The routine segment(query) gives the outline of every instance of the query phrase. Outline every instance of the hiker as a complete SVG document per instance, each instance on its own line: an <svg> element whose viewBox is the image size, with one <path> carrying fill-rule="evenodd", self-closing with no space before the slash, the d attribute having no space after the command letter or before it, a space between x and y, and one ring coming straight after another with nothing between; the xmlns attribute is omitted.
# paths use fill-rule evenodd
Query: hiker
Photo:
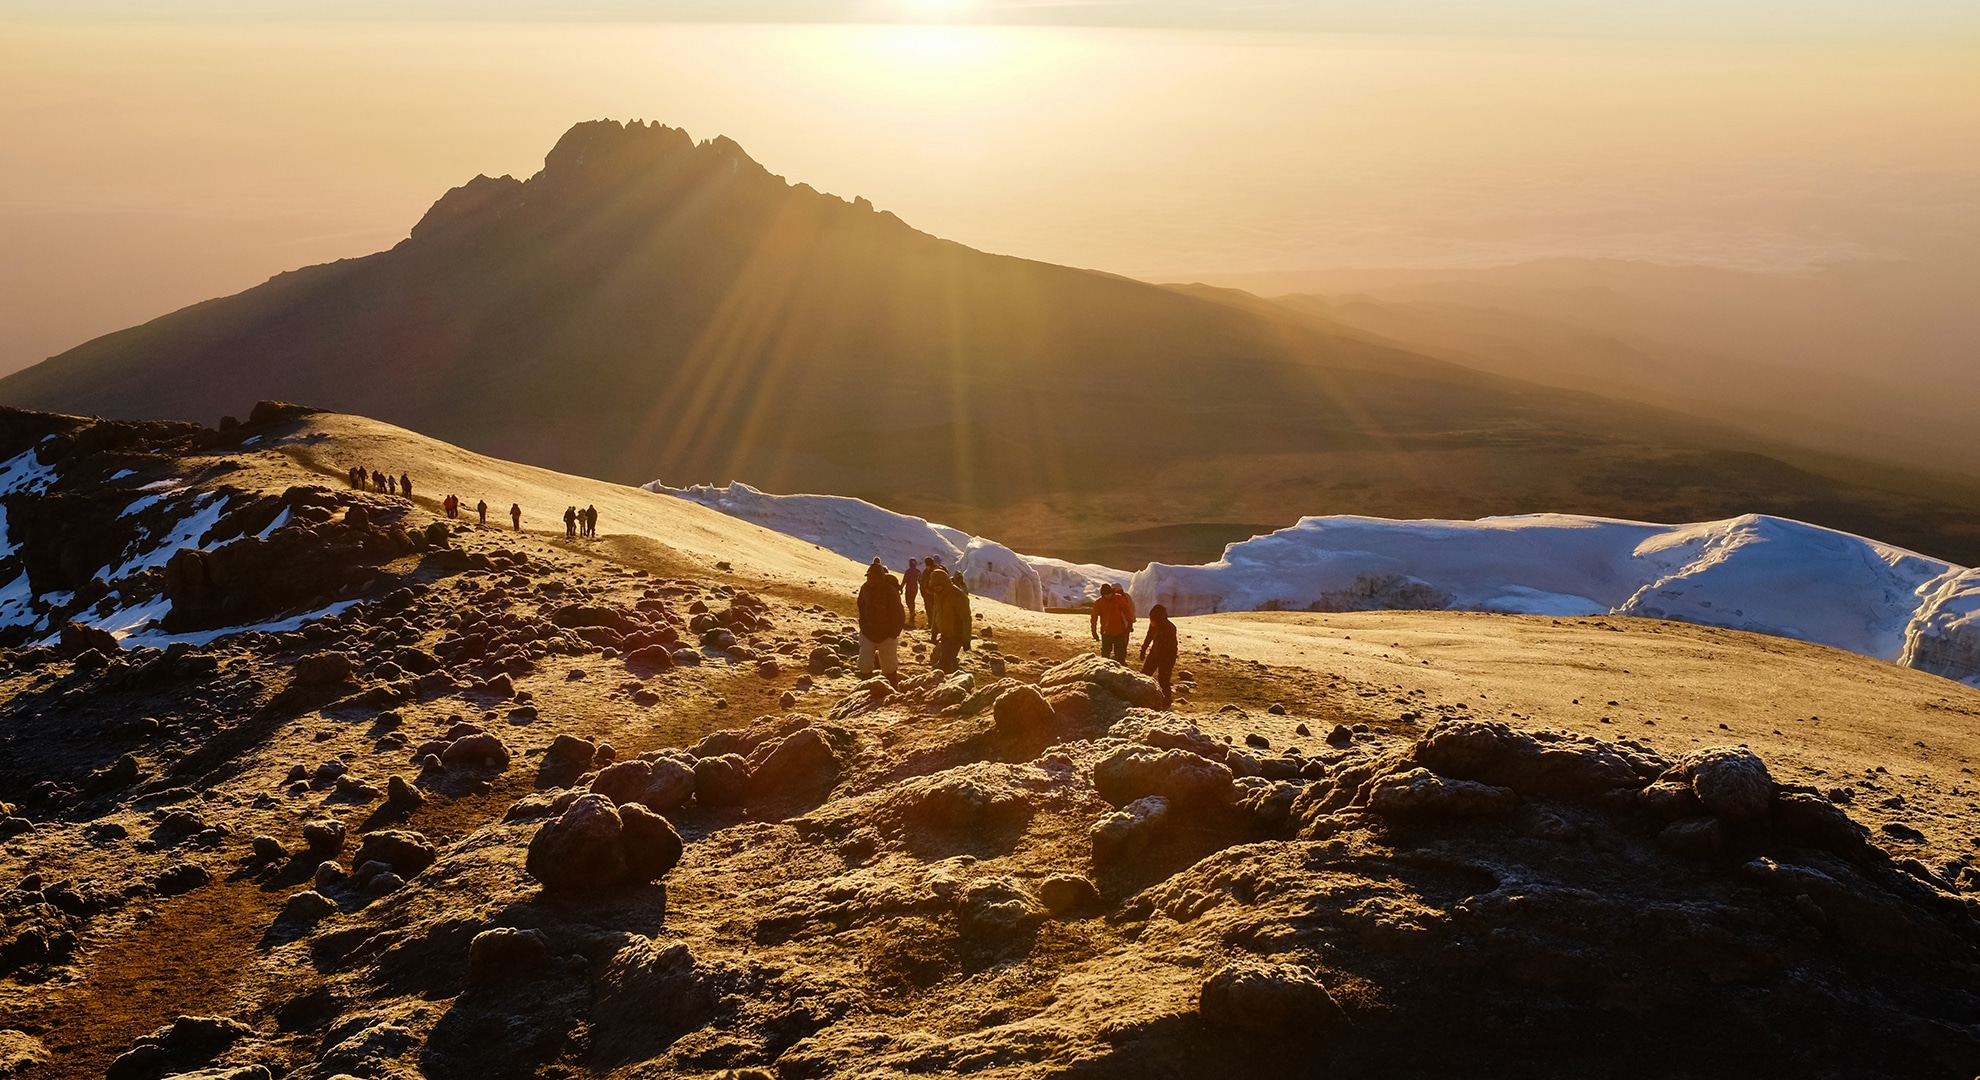
<svg viewBox="0 0 1980 1080"><path fill-rule="evenodd" d="M374 469L371 473L371 478L374 490L381 493L385 491L386 487L384 473Z"/></svg>
<svg viewBox="0 0 1980 1080"><path fill-rule="evenodd" d="M520 533L520 523L522 516L522 512L518 503L513 503L509 512L513 523L514 531Z"/></svg>
<svg viewBox="0 0 1980 1080"><path fill-rule="evenodd" d="M1139 651L1143 674L1155 676L1163 694L1165 709L1171 704L1171 677L1179 652L1177 628L1169 618L1165 605L1157 604L1150 608L1148 627Z"/></svg>
<svg viewBox="0 0 1980 1080"><path fill-rule="evenodd" d="M934 558L930 557L920 581L920 589L931 642L939 649L942 627L939 615L940 605L947 592L948 577L946 572Z"/></svg>
<svg viewBox="0 0 1980 1080"><path fill-rule="evenodd" d="M459 502L457 496L449 494L443 502L443 509L447 518L454 519L458 518Z"/></svg>
<svg viewBox="0 0 1980 1080"><path fill-rule="evenodd" d="M413 497L413 486L408 473L402 472L399 478L399 486L401 494L409 500Z"/></svg>
<svg viewBox="0 0 1980 1080"><path fill-rule="evenodd" d="M347 471L347 481L352 488L361 490L364 486L364 469L360 466L352 466Z"/></svg>
<svg viewBox="0 0 1980 1080"><path fill-rule="evenodd" d="M959 665L959 651L970 650L973 626L969 592L960 574L952 577L944 573L940 600L930 617L932 622L939 620L941 624L940 636L930 665L946 672L954 672Z"/></svg>
<svg viewBox="0 0 1980 1080"><path fill-rule="evenodd" d="M921 571L918 560L910 558L902 579L902 593L905 606L905 628L913 628L916 620L915 601L921 578Z"/></svg>
<svg viewBox="0 0 1980 1080"><path fill-rule="evenodd" d="M858 675L861 679L870 678L876 667L891 682L897 677L898 639L904 627L905 619L899 584L876 556L867 570L865 581L858 593L857 602L859 633Z"/></svg>
<svg viewBox="0 0 1980 1080"><path fill-rule="evenodd" d="M598 512L594 504L589 504L583 514L586 535L596 539L597 533Z"/></svg>
<svg viewBox="0 0 1980 1080"><path fill-rule="evenodd" d="M579 516L576 506L569 506L563 516L567 532L567 539L577 539L577 524Z"/></svg>
<svg viewBox="0 0 1980 1080"><path fill-rule="evenodd" d="M486 527L486 516L488 511L488 507L485 500L478 500L476 509L481 527Z"/></svg>
<svg viewBox="0 0 1980 1080"><path fill-rule="evenodd" d="M1132 604L1124 590L1110 583L1102 584L1101 595L1095 602L1090 618L1090 630L1094 638L1101 642L1101 656L1126 664L1127 643L1133 631L1134 619Z"/></svg>
<svg viewBox="0 0 1980 1080"><path fill-rule="evenodd" d="M399 492L396 478L388 474L386 477L387 490L389 494L395 495Z"/></svg>

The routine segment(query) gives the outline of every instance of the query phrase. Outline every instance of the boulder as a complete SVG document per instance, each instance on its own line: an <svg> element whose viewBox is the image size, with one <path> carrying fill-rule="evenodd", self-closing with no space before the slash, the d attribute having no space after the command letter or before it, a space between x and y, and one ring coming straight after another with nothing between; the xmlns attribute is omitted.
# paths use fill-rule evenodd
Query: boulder
<svg viewBox="0 0 1980 1080"><path fill-rule="evenodd" d="M1103 817L1092 827L1089 834L1094 862L1102 863L1132 856L1150 845L1159 833L1171 809L1169 800L1161 796L1148 796L1131 802L1121 810Z"/></svg>
<svg viewBox="0 0 1980 1080"><path fill-rule="evenodd" d="M1048 915L1048 908L1014 879L1003 875L974 880L961 893L957 909L959 927L965 935L1000 939L1018 937L1035 931Z"/></svg>
<svg viewBox="0 0 1980 1080"><path fill-rule="evenodd" d="M747 785L747 799L752 802L788 798L822 797L836 781L841 767L837 756L820 731L813 727L803 727L783 739L751 770Z"/></svg>
<svg viewBox="0 0 1980 1080"><path fill-rule="evenodd" d="M550 619L553 624L563 629L577 629L587 627L606 627L621 635L632 635L646 632L649 628L647 624L627 613L600 606L575 604L561 607L551 613Z"/></svg>
<svg viewBox="0 0 1980 1080"><path fill-rule="evenodd" d="M387 830L365 834L353 858L353 864L359 866L373 861L384 863L403 878L414 877L432 864L436 858L435 848L418 832L399 830Z"/></svg>
<svg viewBox="0 0 1980 1080"><path fill-rule="evenodd" d="M313 890L304 890L291 895L283 906L277 920L297 923L312 924L338 911L335 903L320 893Z"/></svg>
<svg viewBox="0 0 1980 1080"><path fill-rule="evenodd" d="M656 812L669 812L683 805L695 793L695 773L690 767L674 759L662 758L656 761L634 760L617 763L602 770L592 781L591 790L607 797L620 806L637 802Z"/></svg>
<svg viewBox="0 0 1980 1080"><path fill-rule="evenodd" d="M1063 873L1055 873L1047 876L1041 881L1038 892L1040 900L1052 915L1062 917L1075 912L1097 906L1100 900L1098 890L1090 879L1082 875Z"/></svg>
<svg viewBox="0 0 1980 1080"><path fill-rule="evenodd" d="M347 653L332 651L323 651L304 656L295 662L293 680L296 685L306 687L319 687L341 683L350 679L355 669L351 658Z"/></svg>
<svg viewBox="0 0 1980 1080"><path fill-rule="evenodd" d="M1049 669L1039 677L1038 686L1049 697L1055 690L1076 688L1082 685L1096 689L1127 706L1154 709L1163 708L1165 703L1158 682L1142 675L1113 660L1090 654L1083 654Z"/></svg>
<svg viewBox="0 0 1980 1080"><path fill-rule="evenodd" d="M992 708L996 730L1002 735L1017 739L1032 740L1048 737L1054 730L1055 715L1051 705L1035 686L1020 685L1000 694Z"/></svg>
<svg viewBox="0 0 1980 1080"><path fill-rule="evenodd" d="M508 768L511 758L510 750L498 737L490 733L482 732L456 739L447 746L440 756L442 764L453 767L483 768L498 771Z"/></svg>
<svg viewBox="0 0 1980 1080"><path fill-rule="evenodd" d="M1724 847L1724 829L1717 817L1696 817L1677 821L1664 828L1657 836L1658 844L1666 851L1679 858L1705 860L1716 856Z"/></svg>
<svg viewBox="0 0 1980 1080"><path fill-rule="evenodd" d="M628 874L621 816L607 797L595 793L578 797L559 818L540 827L529 843L525 870L552 892L574 892L604 888L624 882Z"/></svg>
<svg viewBox="0 0 1980 1080"><path fill-rule="evenodd" d="M387 802L393 806L402 810L415 808L424 804L425 796L402 776L395 774L388 778L386 793Z"/></svg>
<svg viewBox="0 0 1980 1080"><path fill-rule="evenodd" d="M1781 792L1776 795L1772 813L1775 827L1792 840L1858 861L1870 852L1869 832L1826 798L1803 793Z"/></svg>
<svg viewBox="0 0 1980 1080"><path fill-rule="evenodd" d="M1746 748L1720 746L1696 750L1682 757L1673 768L1659 778L1661 782L1689 782L1696 797L1709 813L1731 824L1751 824L1765 819L1774 801L1775 785L1763 761Z"/></svg>
<svg viewBox="0 0 1980 1080"><path fill-rule="evenodd" d="M1202 806L1224 805L1232 801L1233 773L1225 765L1182 750L1164 750L1144 745L1128 745L1118 749L1093 766L1093 785L1103 799L1119 807L1149 795L1158 795L1178 804Z"/></svg>
<svg viewBox="0 0 1980 1080"><path fill-rule="evenodd" d="M539 974L550 965L551 955L547 939L541 930L500 927L477 933L469 945L467 981L470 987L528 978Z"/></svg>
<svg viewBox="0 0 1980 1080"><path fill-rule="evenodd" d="M60 655L73 659L88 651L95 651L106 657L121 655L121 647L115 635L107 631L71 620L61 630L57 650Z"/></svg>
<svg viewBox="0 0 1980 1080"><path fill-rule="evenodd" d="M1144 743L1158 748L1183 750L1211 760L1228 762L1230 749L1228 745L1203 733L1193 725L1150 727L1141 738Z"/></svg>
<svg viewBox="0 0 1980 1080"><path fill-rule="evenodd" d="M1651 755L1579 735L1550 731L1519 731L1501 723L1466 720L1438 723L1413 747L1414 760L1440 776L1510 788L1521 794L1592 798L1618 788L1641 788L1667 766Z"/></svg>
<svg viewBox="0 0 1980 1080"><path fill-rule="evenodd" d="M625 655L624 662L628 668L655 673L669 671L676 666L672 650L665 646L656 644L635 649Z"/></svg>
<svg viewBox="0 0 1980 1080"><path fill-rule="evenodd" d="M657 880L677 865L684 851L684 844L680 836L666 819L636 803L619 807L622 829L621 835L628 881L642 883Z"/></svg>
<svg viewBox="0 0 1980 1080"><path fill-rule="evenodd" d="M1410 771L1386 776L1375 782L1368 799L1369 808L1389 818L1468 817L1502 816L1511 813L1518 800L1513 789L1470 781L1445 778L1420 767Z"/></svg>
<svg viewBox="0 0 1980 1080"><path fill-rule="evenodd" d="M596 747L593 741L565 733L557 735L547 750L545 756L547 761L553 761L585 769L591 768L596 751Z"/></svg>
<svg viewBox="0 0 1980 1080"><path fill-rule="evenodd" d="M331 820L307 821L302 827L302 837L309 851L314 854L333 856L342 851L346 838L346 827L341 821Z"/></svg>
<svg viewBox="0 0 1980 1080"><path fill-rule="evenodd" d="M894 688L884 677L876 676L859 684L845 697L835 704L825 717L830 720L842 720L874 710L887 702L894 694Z"/></svg>
<svg viewBox="0 0 1980 1080"><path fill-rule="evenodd" d="M707 806L730 805L743 801L746 796L749 774L747 762L740 754L729 753L717 756L698 759L693 768L694 795L697 802Z"/></svg>
<svg viewBox="0 0 1980 1080"><path fill-rule="evenodd" d="M1344 1022L1345 1016L1323 983L1308 967L1291 964L1270 964L1254 960L1238 960L1221 968L1202 983L1198 1010L1204 1021L1213 1026L1260 1035L1306 1039Z"/></svg>

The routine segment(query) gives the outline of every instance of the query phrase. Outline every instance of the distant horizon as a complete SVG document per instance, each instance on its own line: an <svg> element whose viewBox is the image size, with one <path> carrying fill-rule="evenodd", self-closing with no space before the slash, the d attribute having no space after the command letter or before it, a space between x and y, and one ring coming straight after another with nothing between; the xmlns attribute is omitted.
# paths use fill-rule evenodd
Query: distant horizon
<svg viewBox="0 0 1980 1080"><path fill-rule="evenodd" d="M368 10L353 4L256 6L261 22L218 25L184 14L227 5L86 4L95 21L25 18L55 5L0 0L0 99L0 314L0 371L15 370L102 334L256 284L281 271L382 250L403 237L436 198L477 174L530 176L558 135L582 119L640 117L735 140L773 172L894 211L916 228L987 251L1157 281L1343 269L1478 269L1552 258L1607 258L1776 272L1867 260L1961 261L1979 248L1980 52L1947 33L1932 41L1771 44L1465 36L1460 19L1431 35L955 25L868 25L502 23L467 16L549 10L539 4L452 4L455 22L283 22L274 15ZM1120 17L1148 20L1215 5L1124 5ZM1905 7L1953 26L1965 16L1944 4ZM1409 12L1452 12L1467 4L1430 0ZM1560 7L1469 5L1504 14ZM1821 9L1858 18L1863 4ZM1069 17L1027 8L1035 22Z"/></svg>
<svg viewBox="0 0 1980 1080"><path fill-rule="evenodd" d="M1374 6L1337 0L1238 5L1219 0L251 0L0 0L0 18L131 21L413 21L829 24L925 24L1068 27L1117 27L1337 33L1630 37L1672 40L1917 40L1943 43L1951 36L1980 36L1980 9L1957 0L1728 0L1719 3L1621 0L1593 4L1571 0L1425 0Z"/></svg>

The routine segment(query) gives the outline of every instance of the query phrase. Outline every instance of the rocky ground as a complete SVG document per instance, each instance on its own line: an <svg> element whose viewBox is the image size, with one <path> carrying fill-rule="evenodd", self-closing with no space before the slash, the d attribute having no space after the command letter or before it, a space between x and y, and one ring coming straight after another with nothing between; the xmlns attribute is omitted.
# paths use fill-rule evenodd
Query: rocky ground
<svg viewBox="0 0 1980 1080"><path fill-rule="evenodd" d="M350 419L267 414L226 443L177 427L118 437L152 469L231 486L237 535L154 575L176 644L125 650L82 630L6 651L0 686L0 1077L321 1077L1079 1075L1973 1076L1980 1068L1980 937L1966 758L1980 695L1939 679L1789 643L1630 620L1528 620L1400 614L1188 620L1180 701L1168 712L1147 680L1087 655L1083 621L982 605L984 637L956 677L927 670L916 632L898 685L850 673L853 566L614 489L513 470ZM428 493L473 484L595 501L608 513L598 542L440 522ZM394 456L443 479L414 502L342 489L341 462ZM25 552L63 550L29 526L10 496L10 539ZM299 613L293 628L212 635L212 627Z"/></svg>

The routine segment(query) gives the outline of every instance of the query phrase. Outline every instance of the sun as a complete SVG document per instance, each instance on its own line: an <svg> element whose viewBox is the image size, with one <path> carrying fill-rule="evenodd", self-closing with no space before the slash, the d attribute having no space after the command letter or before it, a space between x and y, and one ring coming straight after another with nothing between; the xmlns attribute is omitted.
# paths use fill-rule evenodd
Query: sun
<svg viewBox="0 0 1980 1080"><path fill-rule="evenodd" d="M908 17L919 19L949 19L968 14L978 7L977 0L897 0L900 7Z"/></svg>

